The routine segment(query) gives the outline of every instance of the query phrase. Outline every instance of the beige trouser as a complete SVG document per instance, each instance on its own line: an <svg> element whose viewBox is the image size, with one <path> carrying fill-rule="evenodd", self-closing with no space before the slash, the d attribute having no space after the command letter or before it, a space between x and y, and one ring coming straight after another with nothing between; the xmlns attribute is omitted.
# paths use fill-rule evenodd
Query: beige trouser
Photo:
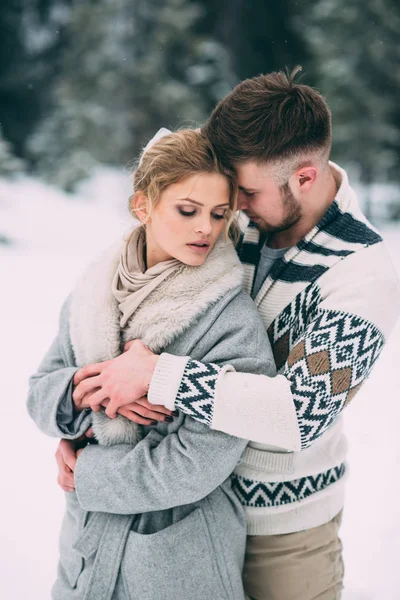
<svg viewBox="0 0 400 600"><path fill-rule="evenodd" d="M342 514L340 512L333 520L321 526L297 533L265 536L248 536L243 578L245 590L251 600L340 600L344 571L342 556L342 545L338 535Z"/></svg>

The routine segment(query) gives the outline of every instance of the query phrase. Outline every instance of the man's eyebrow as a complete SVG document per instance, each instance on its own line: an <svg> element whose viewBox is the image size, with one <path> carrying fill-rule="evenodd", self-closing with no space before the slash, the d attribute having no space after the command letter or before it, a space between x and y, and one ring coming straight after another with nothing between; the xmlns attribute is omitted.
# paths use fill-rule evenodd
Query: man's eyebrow
<svg viewBox="0 0 400 600"><path fill-rule="evenodd" d="M180 198L179 201L187 201L199 206L203 207L204 205L201 203L197 201L187 197L183 198ZM225 202L227 203L216 205L212 208L221 208L227 206L229 206L229 202Z"/></svg>

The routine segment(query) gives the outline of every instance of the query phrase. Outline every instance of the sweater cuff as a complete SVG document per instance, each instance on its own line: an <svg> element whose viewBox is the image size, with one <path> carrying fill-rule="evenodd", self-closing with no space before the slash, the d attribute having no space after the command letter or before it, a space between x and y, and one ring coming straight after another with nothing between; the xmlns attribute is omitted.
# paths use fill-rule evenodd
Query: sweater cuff
<svg viewBox="0 0 400 600"><path fill-rule="evenodd" d="M177 409L192 417L197 421L212 427L215 393L217 382L222 375L228 371L234 371L233 367L229 365L220 366L214 363L203 363L196 360L190 359L185 368L180 386L177 395L175 406Z"/></svg>
<svg viewBox="0 0 400 600"><path fill-rule="evenodd" d="M175 402L187 363L191 357L176 356L166 353L162 353L158 359L150 384L148 394L148 399L151 404L164 406L173 412L175 406Z"/></svg>

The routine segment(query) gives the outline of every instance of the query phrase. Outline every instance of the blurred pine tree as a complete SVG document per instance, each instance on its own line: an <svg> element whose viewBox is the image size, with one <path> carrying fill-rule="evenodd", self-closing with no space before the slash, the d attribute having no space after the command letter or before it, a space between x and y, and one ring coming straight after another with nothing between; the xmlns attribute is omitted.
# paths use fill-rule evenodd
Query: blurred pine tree
<svg viewBox="0 0 400 600"><path fill-rule="evenodd" d="M202 10L198 2L186 0L100 0L95 4L91 2L77 3L73 5L68 33L70 38L54 95L54 110L42 122L30 141L30 150L37 163L38 170L49 180L69 190L99 163L119 165L131 162L148 140L160 126L172 127L197 124L206 118L209 108L207 94L215 100L230 87L224 83L229 75L224 50L214 39L195 33L195 24L201 18Z"/></svg>
<svg viewBox="0 0 400 600"><path fill-rule="evenodd" d="M299 31L303 32L313 51L319 80L318 87L327 98L333 112L334 142L334 158L339 156L340 162L359 164L361 180L368 184L374 181L400 181L400 107L398 96L400 80L400 6L397 0L375 0L366 3L361 0L318 0L309 4L308 8L297 21Z"/></svg>
<svg viewBox="0 0 400 600"><path fill-rule="evenodd" d="M212 0L200 0L207 10L203 22L203 30L209 31L229 49L232 67L238 81L264 73L295 66L300 63L307 68L311 62L311 56L306 40L293 24L293 17L298 11L302 12L302 5L295 0L280 0L280 2L265 2L265 0L222 0L217 3Z"/></svg>
<svg viewBox="0 0 400 600"><path fill-rule="evenodd" d="M68 18L68 6L72 0L2 0L0 14L0 113L4 136L11 141L18 156L25 156L25 143L38 121L46 114L49 96L55 72L58 68L60 55L63 45L63 28Z"/></svg>
<svg viewBox="0 0 400 600"><path fill-rule="evenodd" d="M20 174L24 171L24 162L20 158L16 157L9 143L4 137L0 127L0 177L13 177Z"/></svg>

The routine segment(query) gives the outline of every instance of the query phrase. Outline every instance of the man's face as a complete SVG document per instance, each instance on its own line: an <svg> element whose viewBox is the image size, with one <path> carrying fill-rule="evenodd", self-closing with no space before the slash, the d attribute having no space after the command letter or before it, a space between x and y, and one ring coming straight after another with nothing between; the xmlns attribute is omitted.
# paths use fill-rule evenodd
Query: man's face
<svg viewBox="0 0 400 600"><path fill-rule="evenodd" d="M288 229L302 217L301 205L293 194L288 183L281 188L276 184L268 167L263 165L259 165L251 160L247 162L236 165L239 184L239 193L238 206L240 210L244 211L260 230L268 232L276 232Z"/></svg>

